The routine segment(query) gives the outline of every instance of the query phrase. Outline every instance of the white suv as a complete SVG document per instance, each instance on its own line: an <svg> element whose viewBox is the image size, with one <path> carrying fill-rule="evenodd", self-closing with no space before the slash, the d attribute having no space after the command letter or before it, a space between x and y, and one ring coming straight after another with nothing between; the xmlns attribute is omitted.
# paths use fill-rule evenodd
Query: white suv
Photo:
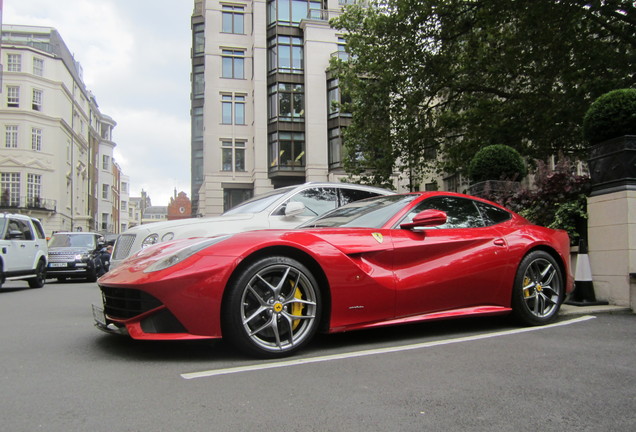
<svg viewBox="0 0 636 432"><path fill-rule="evenodd" d="M112 254L110 268L115 268L125 259L145 247L158 243L175 239L210 236L262 229L289 229L294 228L307 221L350 202L381 195L388 195L395 192L384 189L361 185L341 183L319 183L315 182L280 188L253 198L227 211L220 216L203 218L193 218L139 225L124 232L118 237Z"/></svg>
<svg viewBox="0 0 636 432"><path fill-rule="evenodd" d="M48 249L43 227L38 219L19 214L0 214L0 288L6 279L26 279L32 288L39 288L44 285L46 278L47 254Z"/></svg>

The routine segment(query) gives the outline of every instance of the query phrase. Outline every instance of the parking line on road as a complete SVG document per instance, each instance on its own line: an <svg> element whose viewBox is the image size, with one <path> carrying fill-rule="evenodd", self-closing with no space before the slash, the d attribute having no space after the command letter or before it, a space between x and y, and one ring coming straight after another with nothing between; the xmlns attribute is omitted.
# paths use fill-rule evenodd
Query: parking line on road
<svg viewBox="0 0 636 432"><path fill-rule="evenodd" d="M590 320L596 318L596 316L586 315L577 318L548 325L495 332L471 336L398 346L357 351L323 356L295 359L262 364L219 369L198 372L184 373L180 376L186 380L209 377L278 368L346 359L375 355L420 349L465 342L480 340L541 330L574 324Z"/></svg>

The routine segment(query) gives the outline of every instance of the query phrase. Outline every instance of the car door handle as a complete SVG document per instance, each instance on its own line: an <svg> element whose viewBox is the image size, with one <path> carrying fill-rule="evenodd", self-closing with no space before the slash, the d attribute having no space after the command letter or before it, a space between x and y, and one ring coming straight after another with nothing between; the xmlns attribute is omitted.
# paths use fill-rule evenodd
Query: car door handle
<svg viewBox="0 0 636 432"><path fill-rule="evenodd" d="M500 238L498 238L493 241L493 243L497 246L505 246L506 244L505 240Z"/></svg>

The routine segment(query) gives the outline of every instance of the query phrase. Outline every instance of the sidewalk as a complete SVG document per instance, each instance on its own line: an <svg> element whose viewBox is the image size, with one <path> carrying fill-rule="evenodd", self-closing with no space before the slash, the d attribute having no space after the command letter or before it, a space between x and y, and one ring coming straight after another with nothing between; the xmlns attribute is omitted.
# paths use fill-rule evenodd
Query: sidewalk
<svg viewBox="0 0 636 432"><path fill-rule="evenodd" d="M560 309L559 315L585 315L589 314L612 313L632 313L632 310L628 307L624 306L606 305L582 306L575 306L571 305L563 304Z"/></svg>

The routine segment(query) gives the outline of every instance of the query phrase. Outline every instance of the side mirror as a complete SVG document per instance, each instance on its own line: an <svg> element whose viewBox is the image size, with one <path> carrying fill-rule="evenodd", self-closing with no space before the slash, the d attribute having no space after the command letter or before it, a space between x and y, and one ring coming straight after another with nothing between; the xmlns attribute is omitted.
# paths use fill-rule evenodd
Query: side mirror
<svg viewBox="0 0 636 432"><path fill-rule="evenodd" d="M430 227L442 225L446 223L447 219L447 214L439 210L429 209L421 212L416 215L410 223L406 223L399 225L403 229L411 229L419 227Z"/></svg>
<svg viewBox="0 0 636 432"><path fill-rule="evenodd" d="M285 209L285 216L289 217L293 216L297 216L301 214L305 211L305 207L304 203L295 201L292 201L287 203Z"/></svg>

